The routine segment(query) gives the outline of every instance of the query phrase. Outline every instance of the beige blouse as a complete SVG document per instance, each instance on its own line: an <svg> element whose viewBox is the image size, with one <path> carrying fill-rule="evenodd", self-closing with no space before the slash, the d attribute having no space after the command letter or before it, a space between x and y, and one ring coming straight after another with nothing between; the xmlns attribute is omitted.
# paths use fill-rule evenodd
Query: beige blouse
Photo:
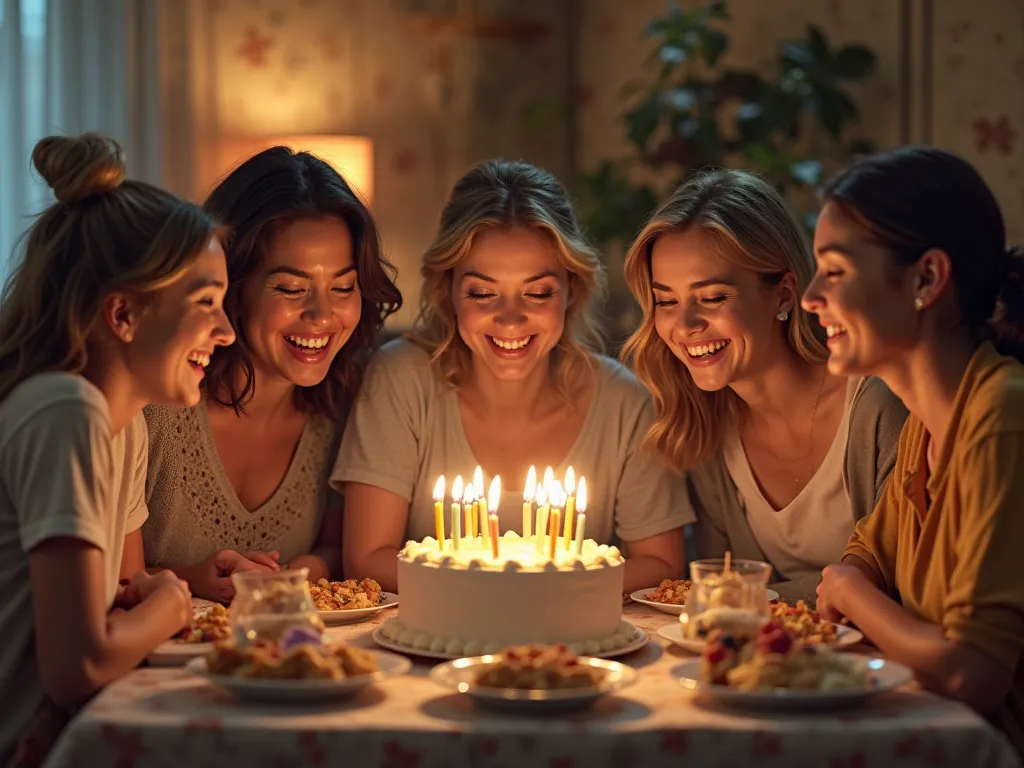
<svg viewBox="0 0 1024 768"><path fill-rule="evenodd" d="M250 512L241 504L220 462L204 402L190 410L149 405L144 411L150 434L147 495L150 517L142 528L147 566L166 567L196 563L221 550L279 552L283 563L313 549L327 503L341 506L341 500L328 488L327 479L337 451L340 429L330 420L316 416L310 416L282 482L265 504Z"/></svg>
<svg viewBox="0 0 1024 768"><path fill-rule="evenodd" d="M385 344L375 359L353 408L330 482L340 491L346 482L359 482L387 490L411 501L406 537L417 541L435 534L432 490L438 475L445 474L449 487L457 474L469 480L477 463L464 430L456 392L445 384L423 350L402 339ZM586 536L602 543L641 540L694 522L683 478L669 472L658 456L640 446L653 416L648 393L623 366L606 357L596 358L597 384L582 429L562 465L553 468L559 478L571 464L577 476L586 476L589 500L586 512ZM524 478L504 478L499 513L500 529L521 532Z"/></svg>

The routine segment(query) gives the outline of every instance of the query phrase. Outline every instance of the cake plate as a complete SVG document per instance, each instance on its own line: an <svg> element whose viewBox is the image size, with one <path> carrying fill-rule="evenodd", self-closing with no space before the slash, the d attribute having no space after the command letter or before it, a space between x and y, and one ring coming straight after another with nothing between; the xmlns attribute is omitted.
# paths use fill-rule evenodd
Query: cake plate
<svg viewBox="0 0 1024 768"><path fill-rule="evenodd" d="M466 654L454 654L418 649L398 643L383 636L382 627L378 627L371 632L371 637L380 647L396 652L420 657L447 661L464 658ZM646 631L634 625L634 632L633 639L624 646L604 652L588 654L581 654L589 657L607 659L625 655L643 648L649 641L649 636Z"/></svg>

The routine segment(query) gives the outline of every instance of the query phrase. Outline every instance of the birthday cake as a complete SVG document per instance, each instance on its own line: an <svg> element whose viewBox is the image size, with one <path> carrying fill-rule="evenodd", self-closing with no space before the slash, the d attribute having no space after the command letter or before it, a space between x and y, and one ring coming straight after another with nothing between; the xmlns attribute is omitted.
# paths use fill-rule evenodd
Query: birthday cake
<svg viewBox="0 0 1024 768"><path fill-rule="evenodd" d="M406 648L445 655L470 656L497 652L510 645L562 643L578 654L606 653L626 646L637 638L636 627L622 620L623 558L618 549L587 539L574 549L559 545L552 560L548 545L538 547L535 535L525 539L512 530L500 537L497 558L489 542L479 536L462 538L456 550L449 539L441 548L433 537L407 543L398 558L397 580L401 603L399 615L381 626L382 637Z"/></svg>

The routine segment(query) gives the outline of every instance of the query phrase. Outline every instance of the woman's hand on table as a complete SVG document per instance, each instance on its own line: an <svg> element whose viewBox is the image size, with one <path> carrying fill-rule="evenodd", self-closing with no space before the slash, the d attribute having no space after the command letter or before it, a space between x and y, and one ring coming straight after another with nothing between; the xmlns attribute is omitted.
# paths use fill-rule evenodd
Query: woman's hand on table
<svg viewBox="0 0 1024 768"><path fill-rule="evenodd" d="M838 563L830 565L823 569L821 583L816 587L817 601L816 609L823 618L834 623L838 623L847 615L846 600L852 590L856 590L874 587L867 579L861 569L849 564Z"/></svg>
<svg viewBox="0 0 1024 768"><path fill-rule="evenodd" d="M232 574L245 571L276 571L280 569L277 559L277 552L267 554L250 552L243 554L230 550L221 550L195 565L176 568L177 574L186 580L191 591L198 597L225 603L230 603L235 594L235 588L231 581Z"/></svg>

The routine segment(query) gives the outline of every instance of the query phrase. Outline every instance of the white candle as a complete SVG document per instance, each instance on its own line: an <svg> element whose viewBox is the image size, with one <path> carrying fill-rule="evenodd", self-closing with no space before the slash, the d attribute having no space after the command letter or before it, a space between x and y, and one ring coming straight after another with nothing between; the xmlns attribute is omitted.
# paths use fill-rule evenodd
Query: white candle
<svg viewBox="0 0 1024 768"><path fill-rule="evenodd" d="M579 483L576 496L576 505L578 512L576 523L576 527L574 547L576 556L581 556L585 532L584 533L586 517L585 512L587 504L587 492L585 478L581 477Z"/></svg>
<svg viewBox="0 0 1024 768"><path fill-rule="evenodd" d="M537 484L535 467L532 464L529 469L526 484L524 491L523 512L523 520L522 535L524 539L528 539L532 535L531 531L533 518L533 501L536 494L536 488Z"/></svg>

